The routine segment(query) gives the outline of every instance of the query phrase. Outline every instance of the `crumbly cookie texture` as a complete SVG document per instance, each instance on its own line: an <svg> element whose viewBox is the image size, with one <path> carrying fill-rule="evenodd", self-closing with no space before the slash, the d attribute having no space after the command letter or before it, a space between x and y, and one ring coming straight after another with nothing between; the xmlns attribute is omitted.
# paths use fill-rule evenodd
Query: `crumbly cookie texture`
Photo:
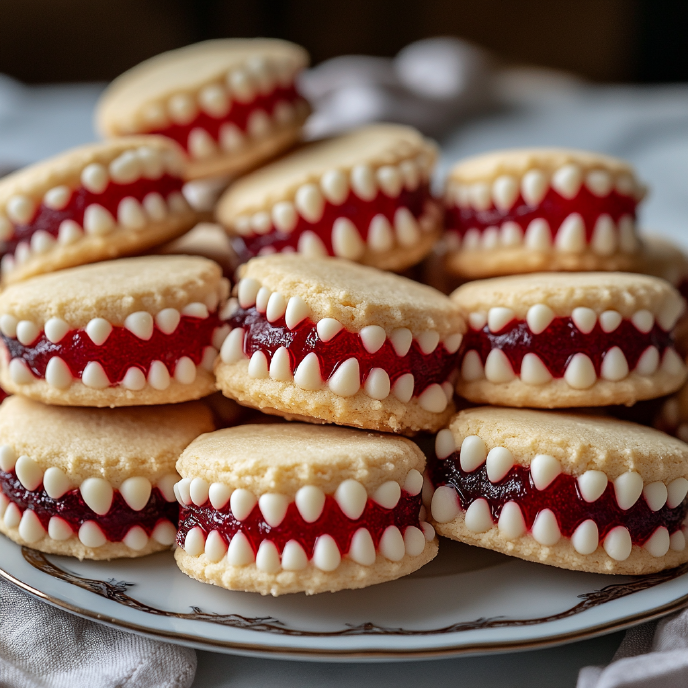
<svg viewBox="0 0 688 688"><path fill-rule="evenodd" d="M336 572L323 572L311 565L301 571L282 571L272 574L261 571L253 564L246 566L232 566L223 561L216 563L209 561L205 554L194 558L179 547L175 552L175 559L180 569L189 576L197 580L232 590L240 590L275 596L290 593L303 592L311 594L361 588L397 579L413 572L432 560L437 555L438 549L437 539L426 543L424 550L420 555L413 557L406 556L399 562L391 562L378 554L373 566L363 566L349 559L343 559Z"/></svg>

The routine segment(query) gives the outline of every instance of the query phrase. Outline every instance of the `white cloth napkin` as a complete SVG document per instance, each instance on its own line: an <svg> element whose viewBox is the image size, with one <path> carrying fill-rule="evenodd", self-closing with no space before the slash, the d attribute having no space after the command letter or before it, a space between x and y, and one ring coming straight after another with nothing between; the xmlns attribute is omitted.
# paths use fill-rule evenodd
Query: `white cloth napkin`
<svg viewBox="0 0 688 688"><path fill-rule="evenodd" d="M188 688L192 684L196 670L196 654L194 650L148 639L134 634L126 633L89 621L52 607L25 594L7 582L0 581L0 685L4 688L152 688Z"/></svg>

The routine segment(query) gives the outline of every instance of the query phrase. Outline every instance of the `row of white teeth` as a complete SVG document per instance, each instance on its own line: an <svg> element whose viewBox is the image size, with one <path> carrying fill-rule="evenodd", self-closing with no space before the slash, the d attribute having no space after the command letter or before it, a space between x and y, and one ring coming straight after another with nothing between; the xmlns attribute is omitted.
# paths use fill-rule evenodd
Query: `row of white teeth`
<svg viewBox="0 0 688 688"><path fill-rule="evenodd" d="M511 175L501 175L492 182L477 182L470 184L462 184L452 180L448 182L445 196L448 205L455 205L461 208L472 208L477 211L484 211L493 207L504 212L511 209L520 195L528 206L536 206L540 204L551 186L562 198L570 200L576 197L583 185L594 195L601 198L607 197L614 189L623 196L632 196L641 201L644 191L631 174L625 173L615 175L605 170L598 169L585 172L578 164L570 163L561 167L550 176L544 171L537 169L528 170L520 179Z"/></svg>
<svg viewBox="0 0 688 688"><path fill-rule="evenodd" d="M639 243L636 233L635 222L629 214L621 217L617 226L608 214L601 214L596 221L590 241L586 237L585 224L581 215L577 213L572 213L563 220L554 237L548 221L542 218L533 219L526 228L525 234L519 224L513 221L504 222L501 227L493 226L485 228L482 232L476 228L468 229L462 239L458 233L450 230L446 234L447 248L452 251L462 250L467 251L485 250L490 251L505 248L523 247L533 251L549 251L553 249L558 252L578 254L590 249L596 254L602 256L609 256L618 252L633 253L638 249Z"/></svg>
<svg viewBox="0 0 688 688"><path fill-rule="evenodd" d="M666 484L660 481L644 484L642 477L634 470L622 474L613 481L615 497L619 508L625 511L632 508L642 495L651 511L655 512L667 505L671 510L682 504L688 492L688 479L678 478ZM485 464L488 479L494 484L503 480L516 463L512 454L506 447L493 447L489 452L482 438L474 435L465 438L461 443L459 460L463 472L473 472ZM447 523L457 518L462 511L455 488L441 485L431 496L430 509L434 520L439 523ZM527 530L521 507L514 501L510 501L503 507L496 526L503 537L513 540L526 535ZM546 489L562 471L561 464L555 457L543 454L535 456L530 465L530 475L535 488L540 491ZM548 547L557 544L561 538L558 522L552 510L543 508L538 514L531 528L531 535L540 544ZM684 532L678 531L670 536L666 527L660 526L643 546L652 556L662 557L670 550L683 551L686 544ZM487 500L480 498L472 502L465 513L465 528L476 533L484 533L495 527ZM577 477L579 494L589 504L600 498L607 488L609 480L606 474L597 470L589 470ZM609 557L622 562L629 557L633 546L627 527L617 526L610 531L603 542L603 546ZM579 554L588 555L596 551L599 544L598 526L591 518L579 525L571 538L572 545ZM456 443L450 430L446 429L439 432L436 438L436 456L443 461L457 450Z"/></svg>
<svg viewBox="0 0 688 688"><path fill-rule="evenodd" d="M310 308L298 295L287 299L278 292L272 292L253 278L243 278L237 286L237 299L231 299L221 314L223 320L229 318L237 307L248 308L253 306L272 323L284 317L287 328L293 330L310 315ZM302 389L312 391L323 389L325 385L317 355L312 351L302 360L292 375L289 352L281 346L273 355L269 364L265 352L257 351L250 357L247 374L254 379L271 379L283 382L292 382ZM373 399L384 400L392 393L401 403L408 403L412 399L415 383L412 373L401 375L392 386L387 372L381 368L372 368L366 380L363 392ZM352 357L340 364L327 382L328 389L338 396L349 397L359 393L361 376L358 360ZM441 385L434 383L428 386L418 398L419 405L425 410L436 413L442 413L453 396L453 385L448 380ZM226 337L220 351L221 360L228 365L248 358L244 351L245 328L234 328ZM358 334L367 353L374 354L380 350L387 340L387 334L381 326L366 326ZM408 328L397 328L388 336L397 355L403 357L407 355L415 338ZM334 318L325 318L318 321L316 328L319 339L328 343L343 329L343 325ZM426 355L433 353L441 341L437 331L424 331L415 337L420 349ZM442 343L449 353L455 353L461 344L462 334L456 333L446 337Z"/></svg>
<svg viewBox="0 0 688 688"><path fill-rule="evenodd" d="M360 200L368 202L373 201L380 191L389 198L398 198L404 188L414 192L422 184L428 183L433 167L432 158L424 152L413 158L405 159L397 165L385 165L376 169L367 164L356 165L349 172L338 169L329 170L322 175L319 180L301 185L296 191L293 200L285 200L275 203L271 209L237 217L232 225L238 234L247 236L267 234L275 229L285 233L291 233L296 226L299 215L309 222L315 224L322 219L326 203L336 206L343 205L351 190Z"/></svg>

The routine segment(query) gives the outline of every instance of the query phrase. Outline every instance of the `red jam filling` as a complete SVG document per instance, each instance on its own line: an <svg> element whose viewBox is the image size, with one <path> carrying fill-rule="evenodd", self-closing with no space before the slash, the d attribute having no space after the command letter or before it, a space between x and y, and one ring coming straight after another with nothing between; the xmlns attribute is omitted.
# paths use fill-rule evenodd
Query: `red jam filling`
<svg viewBox="0 0 688 688"><path fill-rule="evenodd" d="M489 227L500 226L506 222L515 222L525 231L532 220L544 219L548 222L554 238L564 220L572 213L577 213L582 216L586 231L587 242L591 240L595 224L600 215L608 214L616 224L624 215L635 219L637 201L634 197L623 195L613 190L604 198L595 195L583 184L574 199L566 199L550 186L542 201L536 206L528 205L520 194L509 210L500 210L493 206L485 210L476 210L471 207L448 206L445 215L445 227L447 231L457 232L462 238L469 229L475 228L482 232Z"/></svg>
<svg viewBox="0 0 688 688"><path fill-rule="evenodd" d="M543 332L534 335L525 321L512 320L498 333L492 333L486 325L481 331L471 329L465 334L460 351L462 360L466 352L476 350L484 364L491 349L501 349L510 362L515 373L519 376L523 357L528 353L534 353L538 355L554 378L562 378L570 360L576 353L584 353L590 357L599 376L604 355L613 347L618 347L624 352L630 371L635 368L640 357L649 346L656 346L661 356L666 348L673 345L673 336L656 325L647 333L640 332L631 321L624 319L613 333L605 333L598 322L589 334L582 333L570 317L556 317Z"/></svg>
<svg viewBox="0 0 688 688"><path fill-rule="evenodd" d="M616 500L613 483L609 482L603 494L594 502L586 502L579 491L577 478L563 473L558 476L543 490L538 490L533 483L529 467L515 465L500 482L492 483L487 476L486 464L469 473L461 470L459 455L457 451L444 460L432 459L428 467L429 476L434 486L450 485L455 489L462 509L466 510L476 499L483 498L487 501L495 524L506 502L515 501L521 509L527 528L531 529L537 514L544 509L550 509L556 517L561 534L566 537L571 537L578 526L586 520L592 519L597 525L601 542L613 527L625 526L629 531L633 544L642 545L650 538L658 527L665 526L670 534L679 530L688 511L688 500L672 509L666 505L656 512L652 511L642 495L630 509L622 511Z"/></svg>
<svg viewBox="0 0 688 688"><path fill-rule="evenodd" d="M174 140L188 151L188 141L190 132L196 128L204 129L216 141L220 141L220 127L224 124L233 124L243 132L247 132L249 116L257 110L262 110L272 116L276 105L281 101L286 102L293 106L304 99L298 92L292 83L288 87L277 86L268 94L257 94L252 101L244 103L233 99L226 115L222 117L215 117L200 109L192 121L186 124L180 124L172 123L162 128L146 132L150 134L159 134Z"/></svg>
<svg viewBox="0 0 688 688"><path fill-rule="evenodd" d="M361 516L356 520L349 519L341 510L333 496L327 496L321 516L314 523L307 523L301 516L295 503L289 504L285 517L278 527L272 527L266 523L258 506L254 508L248 517L240 522L232 515L229 503L219 510L215 510L209 504L199 507L193 504L180 507L180 523L177 539L178 546L183 547L188 532L198 525L206 535L215 529L228 541L240 531L249 539L255 554L263 540L271 540L281 553L288 540L296 540L311 559L317 537L328 534L333 538L342 554L349 551L352 537L359 528L369 529L376 549L385 529L390 526L397 526L402 534L408 526L420 527L421 495L412 496L402 489L400 500L394 508L388 509L369 499Z"/></svg>
<svg viewBox="0 0 688 688"><path fill-rule="evenodd" d="M36 515L46 531L51 517L57 516L65 520L76 533L84 522L93 521L98 524L109 542L121 542L133 526L140 526L149 537L160 520L167 520L176 525L178 521L179 506L177 502L167 502L157 487L153 487L149 501L141 511L135 511L129 507L119 491L115 491L111 508L106 515L98 515L85 503L78 489L73 489L58 499L52 499L41 486L34 491L27 490L13 472L6 473L0 469L0 492L23 511L30 508Z"/></svg>
<svg viewBox="0 0 688 688"><path fill-rule="evenodd" d="M441 341L432 353L424 355L415 339L405 357L399 356L388 338L376 353L371 354L364 348L360 335L343 329L328 342L323 342L318 336L316 324L307 318L290 331L283 316L271 324L255 307L237 310L228 321L232 328L245 328L244 353L250 358L256 351L262 351L268 359L268 366L278 348L285 347L289 353L292 374L304 358L312 351L318 357L322 378L327 382L340 364L352 357L358 360L363 386L372 368L381 368L386 371L392 385L402 374L413 373L415 382L413 396L418 396L432 383L443 384L456 369L459 351L450 354Z"/></svg>
<svg viewBox="0 0 688 688"><path fill-rule="evenodd" d="M421 184L418 188L412 191L404 188L398 197L393 198L381 193L369 201L360 199L352 190L342 205L335 205L326 201L322 218L318 222L312 223L299 215L295 228L289 234L274 228L264 235L242 236L234 237L232 241L234 248L242 262L265 252L279 252L297 250L299 238L305 232L309 230L317 235L323 242L329 255L335 255L332 243L332 230L334 222L339 218L347 218L355 225L363 241L367 241L369 227L372 219L379 214L384 215L393 227L395 211L402 207L406 207L417 220L426 212L426 204L436 202L431 195L428 184Z"/></svg>
<svg viewBox="0 0 688 688"><path fill-rule="evenodd" d="M146 375L153 361L163 361L172 377L176 362L184 356L189 357L197 366L201 363L205 347L210 346L215 328L222 325L216 312L204 319L183 315L175 331L169 335L154 327L151 339L144 341L122 326L114 326L108 338L103 345L95 345L84 329L69 331L59 343L54 344L41 332L38 339L29 345L23 345L16 339L1 335L11 359L17 358L22 359L37 378L44 378L48 362L54 355L59 357L67 364L74 378L80 378L87 364L93 361L100 363L112 385L120 383L130 367L138 367Z"/></svg>
<svg viewBox="0 0 688 688"><path fill-rule="evenodd" d="M12 235L9 239L0 242L0 258L7 254L14 255L18 244L22 242L29 244L34 233L42 229L54 238L58 237L60 224L66 220L71 220L83 227L85 209L90 205L97 204L107 209L116 219L119 203L126 197L132 197L141 202L148 193L157 192L166 199L172 193L181 191L183 184L182 179L165 174L160 179L154 180L143 178L129 184L120 184L110 181L105 190L99 194L89 191L83 187L73 190L69 201L63 209L59 210L47 207L43 202L37 208L30 222L23 225L14 225Z"/></svg>

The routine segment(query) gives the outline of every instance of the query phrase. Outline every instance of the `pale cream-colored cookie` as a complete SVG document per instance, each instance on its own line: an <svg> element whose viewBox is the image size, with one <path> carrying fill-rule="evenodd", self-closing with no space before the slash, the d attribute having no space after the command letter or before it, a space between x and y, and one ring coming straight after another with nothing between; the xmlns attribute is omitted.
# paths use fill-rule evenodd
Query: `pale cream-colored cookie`
<svg viewBox="0 0 688 688"><path fill-rule="evenodd" d="M447 268L458 276L468 279L544 271L636 270L641 260L635 226L636 208L646 190L637 180L632 166L623 160L592 152L551 148L529 149L496 151L460 161L450 172L445 186L445 235L449 250L446 257Z"/></svg>
<svg viewBox="0 0 688 688"><path fill-rule="evenodd" d="M205 396L215 389L212 369L217 352L229 329L221 320L219 312L228 294L228 283L217 264L204 258L185 256L160 256L125 259L76 268L37 277L7 288L0 296L0 329L2 344L0 359L0 383L6 391L53 404L73 406L119 406L175 403Z"/></svg>
<svg viewBox="0 0 688 688"><path fill-rule="evenodd" d="M238 265L237 256L231 246L229 239L219 224L204 222L197 225L183 236L158 248L157 253L163 255L188 255L205 257L218 263L222 268L225 275L232 275Z"/></svg>
<svg viewBox="0 0 688 688"><path fill-rule="evenodd" d="M441 210L431 194L429 184L437 153L436 145L411 127L389 124L371 124L333 138L311 143L241 178L225 192L217 208L217 217L234 239L238 252L244 259L269 253L297 251L308 256L332 255L384 269L401 271L418 262L430 251L441 231Z"/></svg>
<svg viewBox="0 0 688 688"><path fill-rule="evenodd" d="M178 513L173 486L180 480L174 465L185 447L199 435L213 430L212 414L204 404L196 401L181 405L135 409L73 409L46 405L14 395L0 405L0 531L16 542L45 552L91 559L137 557L169 548L175 540Z"/></svg>
<svg viewBox="0 0 688 688"><path fill-rule="evenodd" d="M398 578L420 568L438 553L433 529L422 519L421 494L425 457L415 444L405 438L335 427L294 424L246 425L205 434L188 446L176 465L182 479L174 488L182 509L175 557L181 570L195 579L229 589L278 595L295 592L314 593L364 587Z"/></svg>
<svg viewBox="0 0 688 688"><path fill-rule="evenodd" d="M451 298L466 314L470 325L461 349L461 373L457 386L458 393L473 402L501 405L552 408L621 404L632 405L638 400L658 397L677 390L686 378L686 366L675 349L673 335L676 324L684 309L684 302L679 293L663 280L643 275L613 273L579 273L559 274L538 274L506 277L468 283L455 291Z"/></svg>
<svg viewBox="0 0 688 688"><path fill-rule="evenodd" d="M3 242L0 265L0 273L3 284L19 281L35 275L140 252L179 236L195 224L197 216L186 201L182 193L185 162L181 149L171 141L162 137L138 136L75 148L50 159L25 168L0 180L0 238Z"/></svg>
<svg viewBox="0 0 688 688"><path fill-rule="evenodd" d="M453 412L452 387L465 323L459 308L440 292L402 277L335 258L306 258L299 256L279 255L253 259L242 267L235 297L223 315L232 329L225 340L215 371L221 392L245 405L288 417L404 433L438 429Z"/></svg>
<svg viewBox="0 0 688 688"><path fill-rule="evenodd" d="M648 427L610 418L553 412L479 407L462 411L436 436L435 456L429 463L424 496L437 532L447 537L533 561L575 570L630 575L653 573L688 561L684 523L688 510L688 444Z"/></svg>
<svg viewBox="0 0 688 688"><path fill-rule="evenodd" d="M103 135L110 137L144 133L157 133L174 139L184 147L191 159L185 171L188 179L230 174L240 174L283 151L299 139L302 125L311 110L295 86L295 77L309 62L306 50L292 43L273 39L221 39L202 42L155 56L124 73L107 88L98 105L96 116L97 127Z"/></svg>

